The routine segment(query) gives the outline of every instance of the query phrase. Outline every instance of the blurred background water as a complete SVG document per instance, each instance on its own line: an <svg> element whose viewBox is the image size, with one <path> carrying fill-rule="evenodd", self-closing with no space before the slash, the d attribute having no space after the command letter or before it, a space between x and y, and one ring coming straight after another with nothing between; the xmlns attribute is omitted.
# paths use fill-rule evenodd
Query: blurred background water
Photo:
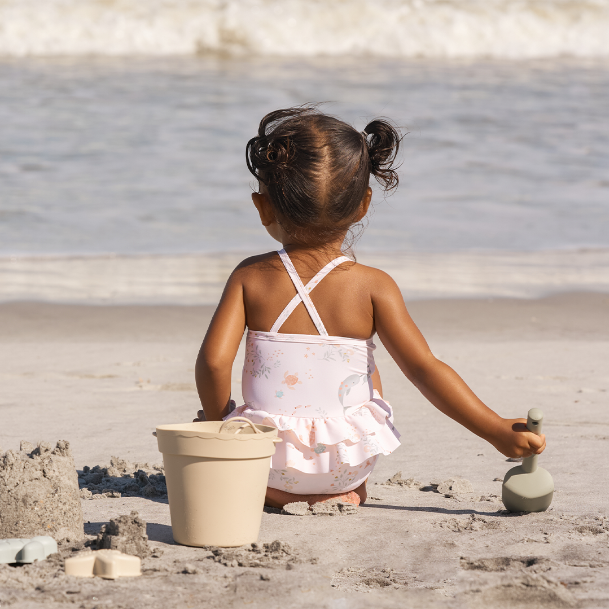
<svg viewBox="0 0 609 609"><path fill-rule="evenodd" d="M184 58L159 60L13 61L0 63L0 199L1 203L0 254L172 253L253 250L272 245L259 223L249 197L254 181L245 167L244 148L265 112L314 100L331 100L326 109L362 128L374 115L388 115L408 132L403 147L400 189L384 202L380 195L359 247L370 249L452 251L468 249L525 250L609 246L609 80L606 66L579 62L532 63L407 61L222 59Z"/></svg>
<svg viewBox="0 0 609 609"><path fill-rule="evenodd" d="M362 129L375 115L389 116L408 133L403 145L400 189L386 201L376 192L374 209L356 250L389 262L394 254L516 253L609 247L609 0L570 2L559 0L508 1L350 0L327 2L296 0L158 0L144 3L133 0L2 0L0 10L0 257L129 255L144 256L202 254L208 257L231 253L238 256L275 247L258 222L249 195L255 183L245 167L244 148L265 112L314 100L330 102L324 108ZM13 286L28 284L26 270L6 274L0 298L25 294Z"/></svg>

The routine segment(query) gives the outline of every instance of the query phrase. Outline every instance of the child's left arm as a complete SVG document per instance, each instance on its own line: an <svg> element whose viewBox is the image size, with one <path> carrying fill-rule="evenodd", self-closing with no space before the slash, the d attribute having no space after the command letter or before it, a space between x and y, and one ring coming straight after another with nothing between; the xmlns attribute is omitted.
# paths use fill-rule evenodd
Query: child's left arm
<svg viewBox="0 0 609 609"><path fill-rule="evenodd" d="M380 339L403 372L436 408L491 444L504 455L510 457L523 457L541 453L545 447L545 435L538 436L526 429L526 419L504 419L484 404L453 369L434 357L427 343L409 315L399 288L391 278L378 270L375 280L376 288L373 300L375 326Z"/></svg>
<svg viewBox="0 0 609 609"><path fill-rule="evenodd" d="M209 326L198 356L195 367L195 375L197 390L207 421L220 420L229 413L232 367L246 324L241 267L237 267L227 282L222 297Z"/></svg>

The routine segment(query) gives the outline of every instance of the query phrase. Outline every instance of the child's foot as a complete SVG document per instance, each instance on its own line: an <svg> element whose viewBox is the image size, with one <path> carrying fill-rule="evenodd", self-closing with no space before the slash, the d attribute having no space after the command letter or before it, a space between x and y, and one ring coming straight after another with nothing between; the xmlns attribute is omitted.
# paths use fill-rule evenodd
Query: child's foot
<svg viewBox="0 0 609 609"><path fill-rule="evenodd" d="M349 491L349 492L337 495L316 495L308 496L313 499L312 503L308 498L307 500L311 506L315 503L324 503L330 501L339 501L345 503L349 503L354 505L359 506L361 502L359 495L354 491Z"/></svg>
<svg viewBox="0 0 609 609"><path fill-rule="evenodd" d="M265 503L266 506L282 509L286 504L294 502L307 502L311 506L317 503L326 502L332 500L336 500L358 506L365 502L367 496L366 491L366 484L365 482L353 491L345 493L333 494L324 494L304 495L294 494L271 488L267 488Z"/></svg>

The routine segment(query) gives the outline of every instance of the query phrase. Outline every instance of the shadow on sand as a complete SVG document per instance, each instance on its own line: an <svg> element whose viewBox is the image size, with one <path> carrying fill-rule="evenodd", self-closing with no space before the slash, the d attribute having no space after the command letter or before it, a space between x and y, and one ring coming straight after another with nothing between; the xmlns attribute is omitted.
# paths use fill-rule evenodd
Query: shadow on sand
<svg viewBox="0 0 609 609"><path fill-rule="evenodd" d="M508 512L507 510L501 509L495 512L480 511L472 509L449 509L436 507L400 506L366 503L361 506L363 508L373 508L391 510L417 512L423 512L436 513L450 515L476 515L490 517L515 517L527 514L526 512Z"/></svg>

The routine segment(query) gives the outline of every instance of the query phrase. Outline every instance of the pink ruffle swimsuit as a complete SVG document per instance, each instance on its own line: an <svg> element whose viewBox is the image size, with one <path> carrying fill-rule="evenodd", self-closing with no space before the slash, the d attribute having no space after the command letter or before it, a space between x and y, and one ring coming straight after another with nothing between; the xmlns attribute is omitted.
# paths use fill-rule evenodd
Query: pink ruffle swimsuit
<svg viewBox="0 0 609 609"><path fill-rule="evenodd" d="M278 250L280 257L298 292L281 314L269 332L247 330L246 353L242 377L242 387L245 403L226 417L243 416L256 423L277 427L283 442L276 445L276 452L272 459L268 486L296 494L331 494L351 491L363 483L372 471L379 454L389 454L398 447L400 434L393 426L393 413L390 405L373 389L371 376L375 369L373 354L375 346L371 339L366 340L329 336L308 293L334 268L349 259L343 256L328 263L305 287L285 250ZM283 334L278 331L291 313L302 300L320 335Z"/></svg>

